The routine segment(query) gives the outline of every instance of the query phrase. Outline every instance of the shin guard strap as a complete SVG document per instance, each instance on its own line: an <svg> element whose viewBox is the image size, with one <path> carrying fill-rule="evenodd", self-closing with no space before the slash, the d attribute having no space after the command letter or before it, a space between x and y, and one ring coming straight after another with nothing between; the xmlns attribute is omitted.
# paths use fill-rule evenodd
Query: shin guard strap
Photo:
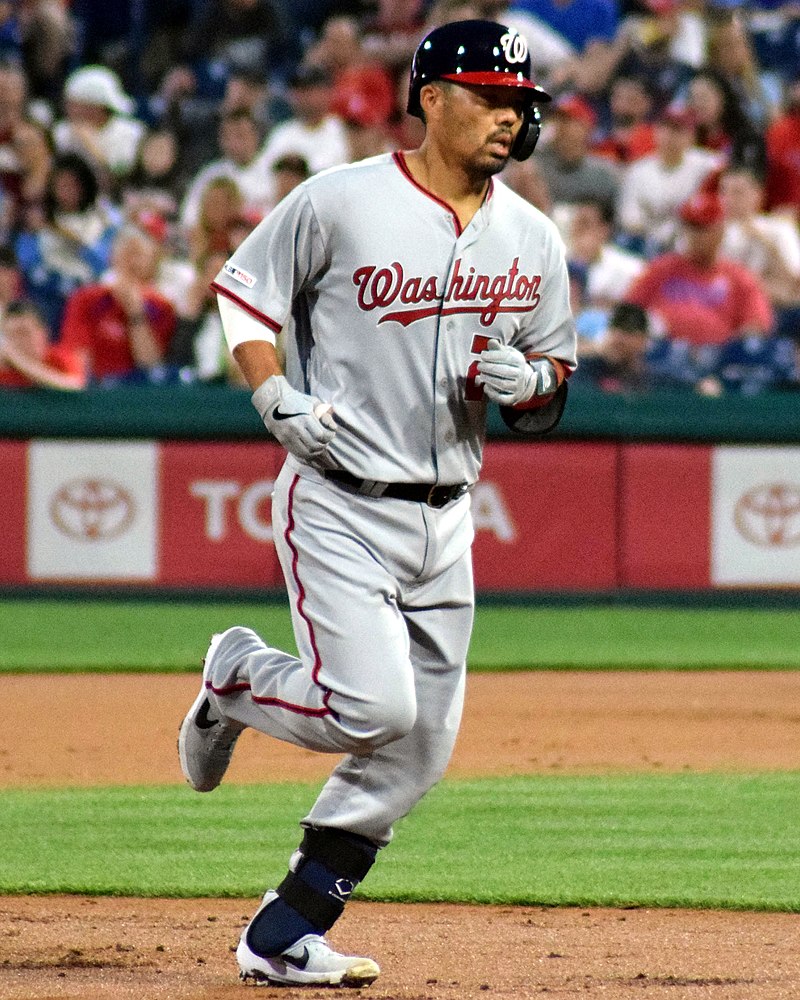
<svg viewBox="0 0 800 1000"><path fill-rule="evenodd" d="M313 860L322 864L338 877L344 878L355 884L361 882L369 871L374 862L377 845L354 834L345 834L333 828L306 827L300 849L304 859ZM364 849L359 846L358 841L363 839Z"/></svg>
<svg viewBox="0 0 800 1000"><path fill-rule="evenodd" d="M323 931L330 929L342 913L345 904L332 896L324 896L319 893L294 872L290 872L277 888L278 895L293 909L315 927Z"/></svg>

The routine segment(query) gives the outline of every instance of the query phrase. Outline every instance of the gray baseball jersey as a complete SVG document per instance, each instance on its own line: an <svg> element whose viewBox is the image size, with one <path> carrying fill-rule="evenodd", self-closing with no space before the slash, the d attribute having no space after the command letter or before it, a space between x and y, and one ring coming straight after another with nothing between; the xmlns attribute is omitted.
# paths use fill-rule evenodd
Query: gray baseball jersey
<svg viewBox="0 0 800 1000"><path fill-rule="evenodd" d="M361 478L391 482L473 482L478 478L485 428L485 401L473 377L478 355L492 336L523 351L547 354L575 366L575 334L568 301L568 281L562 241L552 221L495 179L483 205L463 231L451 208L415 183L400 152L327 171L298 186L245 240L219 274L213 286L277 332L286 329L287 377L294 388L332 403L339 429L328 450L330 462Z"/></svg>
<svg viewBox="0 0 800 1000"><path fill-rule="evenodd" d="M527 352L545 353L573 366L576 351L563 246L551 221L495 180L483 205L464 231L450 207L415 184L401 153L318 174L289 195L243 243L216 279L215 288L275 331L286 330L287 375L294 388L333 404L338 427L324 460L365 480L396 483L473 483L479 475L487 404L475 379L478 358L490 336ZM272 505L275 543L289 592L299 658L275 649L253 632L213 662L208 687L227 717L306 748L344 754L305 822L355 832L382 844L390 841L393 822L406 813L444 773L459 728L473 603L470 549L473 533L468 492L438 509L402 498L352 494L290 454L278 478Z"/></svg>

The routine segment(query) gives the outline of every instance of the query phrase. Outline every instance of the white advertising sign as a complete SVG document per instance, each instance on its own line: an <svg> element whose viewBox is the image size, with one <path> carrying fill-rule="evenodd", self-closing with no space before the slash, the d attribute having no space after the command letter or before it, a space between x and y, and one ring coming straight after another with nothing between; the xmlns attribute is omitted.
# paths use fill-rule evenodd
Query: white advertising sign
<svg viewBox="0 0 800 1000"><path fill-rule="evenodd" d="M157 444L145 442L97 442L35 441L29 446L27 560L30 579L95 580L154 580L157 574L158 478Z"/></svg>
<svg viewBox="0 0 800 1000"><path fill-rule="evenodd" d="M712 522L712 552L711 567L712 583L718 585L779 586L800 585L800 448L784 447L732 447L715 449L712 458Z"/></svg>

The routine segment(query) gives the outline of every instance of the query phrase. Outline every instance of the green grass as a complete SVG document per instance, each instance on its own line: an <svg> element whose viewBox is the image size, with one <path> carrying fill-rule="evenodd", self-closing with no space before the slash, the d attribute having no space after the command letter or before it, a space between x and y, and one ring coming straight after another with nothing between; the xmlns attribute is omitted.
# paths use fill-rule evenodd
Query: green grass
<svg viewBox="0 0 800 1000"><path fill-rule="evenodd" d="M800 844L797 833L800 772L756 775L556 776L443 782L398 826L395 842L384 852L360 892L361 898L408 901L452 901L511 904L716 907L800 912ZM299 837L297 822L313 801L318 785L290 784L266 786L224 786L209 796L197 796L181 786L83 790L17 790L0 792L0 893L68 892L152 896L256 896L283 876L288 856Z"/></svg>
<svg viewBox="0 0 800 1000"><path fill-rule="evenodd" d="M543 668L552 669L797 669L800 665L800 613L783 609L713 609L596 607L544 607L518 606L478 606L468 665L474 670ZM0 671L197 671L210 634L236 623L254 627L273 644L291 651L295 648L287 606L261 602L171 603L165 601L19 600L0 600Z"/></svg>

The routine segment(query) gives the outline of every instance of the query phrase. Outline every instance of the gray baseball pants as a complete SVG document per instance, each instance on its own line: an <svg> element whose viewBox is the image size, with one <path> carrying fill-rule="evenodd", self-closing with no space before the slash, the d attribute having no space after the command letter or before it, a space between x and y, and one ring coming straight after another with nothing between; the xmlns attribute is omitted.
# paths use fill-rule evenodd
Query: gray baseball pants
<svg viewBox="0 0 800 1000"><path fill-rule="evenodd" d="M213 696L224 715L270 735L315 751L347 754L335 768L303 823L345 829L384 844L391 840L393 822L405 815L443 775L453 750L463 707L466 657L473 617L471 546L473 531L468 494L440 509L400 499L365 497L346 491L289 456L277 480L272 505L274 540L288 589L299 658L271 647L252 632L218 650L209 679Z"/></svg>

